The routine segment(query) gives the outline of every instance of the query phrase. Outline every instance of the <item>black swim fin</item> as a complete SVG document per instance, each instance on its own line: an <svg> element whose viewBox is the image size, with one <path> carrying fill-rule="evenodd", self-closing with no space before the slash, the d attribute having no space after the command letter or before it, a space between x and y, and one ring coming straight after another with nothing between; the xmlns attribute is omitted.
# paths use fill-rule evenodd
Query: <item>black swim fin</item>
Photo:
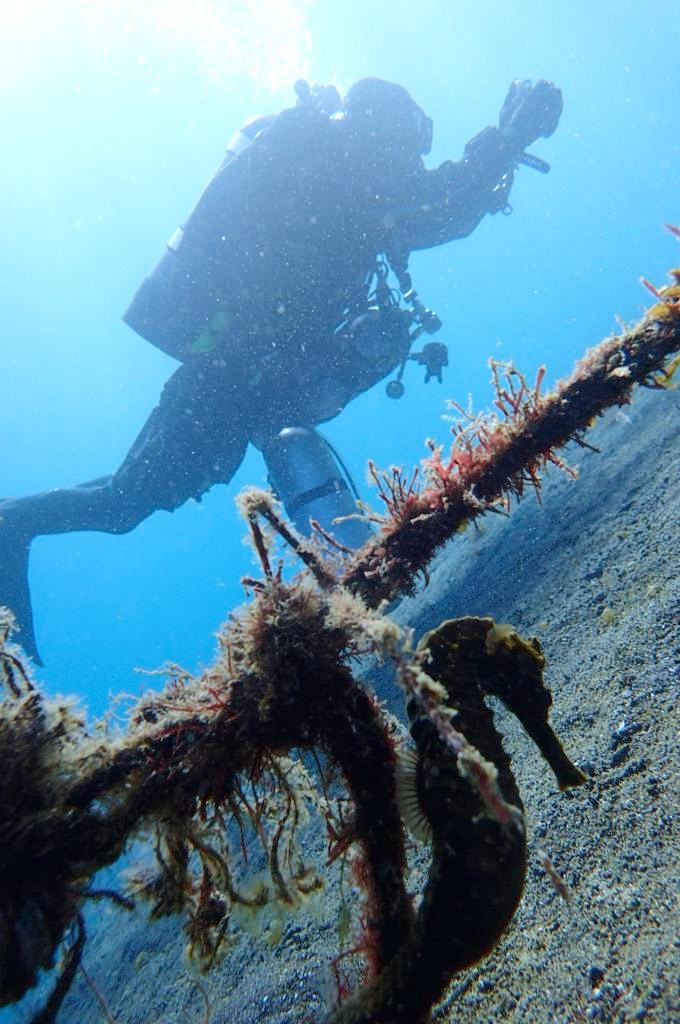
<svg viewBox="0 0 680 1024"><path fill-rule="evenodd" d="M37 647L35 635L28 577L28 566L30 541L10 544L1 544L4 538L0 538L0 605L5 605L11 610L16 620L17 628L11 639L22 646L27 655L39 666L43 665Z"/></svg>

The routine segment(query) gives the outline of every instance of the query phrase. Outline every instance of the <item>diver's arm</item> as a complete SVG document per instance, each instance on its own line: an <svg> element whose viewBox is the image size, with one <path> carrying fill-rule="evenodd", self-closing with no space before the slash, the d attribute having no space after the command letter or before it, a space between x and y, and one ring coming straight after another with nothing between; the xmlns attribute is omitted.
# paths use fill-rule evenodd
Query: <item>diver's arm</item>
<svg viewBox="0 0 680 1024"><path fill-rule="evenodd" d="M456 162L448 160L434 170L424 172L419 183L418 202L411 211L404 211L399 218L399 233L410 250L429 248L470 234L486 214L496 212L506 207L518 155L516 149L505 140L497 127L487 127L465 146L463 158Z"/></svg>
<svg viewBox="0 0 680 1024"><path fill-rule="evenodd" d="M524 150L538 138L550 136L557 126L562 108L561 92L551 83L543 80L533 85L529 82L513 82L500 112L499 125L486 127L466 145L462 158L459 162L447 161L435 170L421 169L414 184L414 202L410 209L400 210L395 218L395 231L402 249L419 249L432 247L469 234L486 214L506 208L515 168Z"/></svg>

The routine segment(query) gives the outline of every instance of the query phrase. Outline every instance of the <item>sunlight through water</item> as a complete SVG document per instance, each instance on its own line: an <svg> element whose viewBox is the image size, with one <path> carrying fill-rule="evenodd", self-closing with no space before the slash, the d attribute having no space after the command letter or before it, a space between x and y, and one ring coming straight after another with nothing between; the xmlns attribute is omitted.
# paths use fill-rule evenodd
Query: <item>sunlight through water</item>
<svg viewBox="0 0 680 1024"><path fill-rule="evenodd" d="M52 0L27 0L3 15L3 34L0 43L0 86L7 88L34 76L65 45L81 44L117 78L154 74L154 63L192 65L206 86L223 86L236 78L245 77L262 89L276 90L307 74L312 41L306 18L313 0L246 0L237 4L226 0L148 0L141 4L136 0L64 0L58 5Z"/></svg>

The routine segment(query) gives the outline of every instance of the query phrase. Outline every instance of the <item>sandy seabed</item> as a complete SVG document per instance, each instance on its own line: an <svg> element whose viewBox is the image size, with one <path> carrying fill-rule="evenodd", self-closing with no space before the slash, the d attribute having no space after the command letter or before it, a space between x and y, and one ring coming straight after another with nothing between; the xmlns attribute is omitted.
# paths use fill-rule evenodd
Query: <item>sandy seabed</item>
<svg viewBox="0 0 680 1024"><path fill-rule="evenodd" d="M398 606L393 616L420 634L447 618L469 614L490 615L540 639L547 661L546 679L554 695L552 722L572 759L591 777L588 785L560 795L548 767L514 720L501 711L498 716L525 803L530 855L525 895L517 915L493 955L456 978L433 1020L461 1024L568 1024L579 1022L672 1024L680 1019L679 797L680 587L680 391L639 392L632 405L608 413L587 437L600 453L570 447L566 460L580 470L577 482L555 469L546 480L540 505L529 495L506 517L490 515L451 543L433 564L430 585ZM83 960L116 1024L292 1024L322 1020L335 995L329 963L337 953L340 886L333 870L324 897L282 922L282 937L270 943L279 923L260 919L255 930L268 932L264 938L239 931L224 963L204 979L187 969L180 919L149 924L142 909L130 915L112 906L98 907ZM108 1018L81 974L59 1017L60 1024L96 1024ZM385 667L371 675L380 696L398 711L403 702ZM540 865L541 850L548 854L570 890L568 903L558 894ZM413 846L410 888L417 893L428 861L426 846ZM325 841L318 828L304 836L305 856L324 862ZM29 1022L32 1000L0 1014L1 1021Z"/></svg>

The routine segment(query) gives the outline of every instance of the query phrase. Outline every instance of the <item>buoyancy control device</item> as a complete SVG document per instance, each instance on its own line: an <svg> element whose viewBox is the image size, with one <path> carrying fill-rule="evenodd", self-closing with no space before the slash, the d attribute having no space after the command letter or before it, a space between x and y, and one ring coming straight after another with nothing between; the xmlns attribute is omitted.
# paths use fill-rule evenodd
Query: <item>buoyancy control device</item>
<svg viewBox="0 0 680 1024"><path fill-rule="evenodd" d="M189 216L173 233L159 262L151 274L140 285L123 317L124 322L143 338L181 362L194 354L209 350L226 325L225 313L218 308L207 284L208 268L220 269L221 247L229 241L210 232L211 224L218 223L223 194L228 191L231 167L251 145L277 118L273 114L253 117L235 132L229 142L222 162L204 190ZM341 109L342 102L336 87L327 85L311 86L303 79L294 84L298 104L330 117Z"/></svg>
<svg viewBox="0 0 680 1024"><path fill-rule="evenodd" d="M169 355L181 361L201 349L201 344L218 325L205 320L202 298L201 272L211 261L210 248L213 242L208 233L193 230L190 243L184 237L198 218L209 218L211 205L219 201L220 186L230 166L275 119L274 115L263 115L251 119L235 132L229 143L222 163L204 191L186 221L174 231L156 268L140 285L123 317L124 322L143 338Z"/></svg>
<svg viewBox="0 0 680 1024"><path fill-rule="evenodd" d="M174 231L157 266L139 287L123 317L125 323L147 341L180 361L214 348L226 330L226 314L211 292L210 275L219 275L224 246L230 244L211 226L219 221L220 207L229 188L230 170L233 164L276 119L276 114L252 117L232 135L223 160L184 223ZM377 339L379 347L399 351L407 310L398 310L399 302L376 301L369 288L352 313L349 330L359 342L358 349L363 355ZM421 303L405 271L395 266L400 291L410 307L410 345L421 332L434 333L441 325L439 318ZM313 85L301 80L295 84L298 105L310 108L328 117L335 117L342 109L342 100L334 86ZM388 390L389 397L399 397L403 390L401 380L406 359L413 359L428 366L428 376L440 376L441 366L446 364L445 355L439 359L444 346L436 346L438 369L431 371L433 346L425 346L424 352L408 356L408 350L399 353L397 361L402 363L398 378ZM346 318L334 330L335 340L340 344L347 334L348 322ZM379 262L375 271L379 286L384 285L383 262Z"/></svg>

